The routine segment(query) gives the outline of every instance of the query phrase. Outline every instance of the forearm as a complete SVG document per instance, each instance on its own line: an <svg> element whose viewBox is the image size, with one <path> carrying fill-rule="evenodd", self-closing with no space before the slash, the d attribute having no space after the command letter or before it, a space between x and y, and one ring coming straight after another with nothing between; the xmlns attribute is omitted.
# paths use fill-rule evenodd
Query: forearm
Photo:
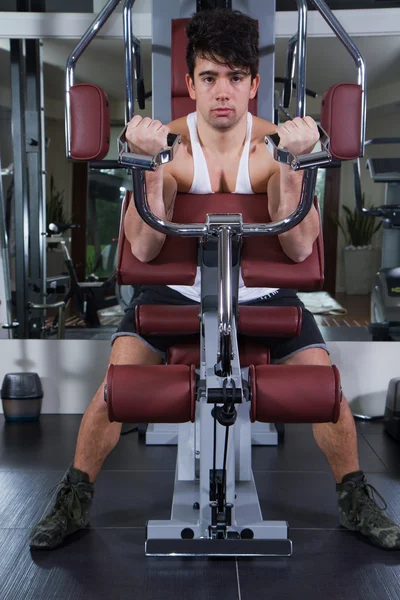
<svg viewBox="0 0 400 600"><path fill-rule="evenodd" d="M124 227L126 236L131 245L132 252L136 258L143 262L148 262L157 256L163 246L166 235L152 228L144 222L137 211L132 197L125 216ZM167 218L163 196L163 176L162 167L153 172L146 172L145 176L146 180L146 190L147 200L150 208L155 215L162 219Z"/></svg>
<svg viewBox="0 0 400 600"><path fill-rule="evenodd" d="M279 235L279 240L284 251L294 262L301 262L311 254L312 250L313 244L319 233L319 218L314 206L302 222L289 231ZM269 210L272 221L282 220L290 215L298 206L301 194L303 175L302 171L294 172L290 166L280 165L280 185L279 202Z"/></svg>

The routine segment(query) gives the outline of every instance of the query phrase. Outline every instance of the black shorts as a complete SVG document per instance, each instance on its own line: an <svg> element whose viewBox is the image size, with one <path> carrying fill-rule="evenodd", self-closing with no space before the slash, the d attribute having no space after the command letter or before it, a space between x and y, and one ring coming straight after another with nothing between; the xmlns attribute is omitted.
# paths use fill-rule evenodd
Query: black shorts
<svg viewBox="0 0 400 600"><path fill-rule="evenodd" d="M257 341L266 345L270 350L271 363L276 364L283 362L301 350L312 348L321 348L329 352L319 329L311 312L306 309L294 290L280 289L275 295L239 304L250 306L300 306L303 310L302 330L299 336L291 338L257 337ZM143 286L127 310L116 332L112 337L112 343L117 337L126 336L131 336L139 338L151 349L165 360L167 348L182 341L185 336L142 336L136 333L134 310L137 305L154 304L179 305L196 305L197 303L176 291L166 286Z"/></svg>

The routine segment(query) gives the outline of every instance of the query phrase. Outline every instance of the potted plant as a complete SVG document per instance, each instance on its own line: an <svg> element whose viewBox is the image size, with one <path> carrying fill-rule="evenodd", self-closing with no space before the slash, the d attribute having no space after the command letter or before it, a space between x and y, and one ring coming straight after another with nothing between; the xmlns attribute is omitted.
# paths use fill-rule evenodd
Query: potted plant
<svg viewBox="0 0 400 600"><path fill-rule="evenodd" d="M372 246L372 239L381 226L382 222L376 223L376 217L366 216L358 212L356 208L352 210L343 204L344 218L343 224L338 218L334 219L337 224L343 233L346 241L346 245L344 249L344 258L345 280L346 293L350 295L360 294L361 295L370 293L374 275L378 268L380 251Z"/></svg>

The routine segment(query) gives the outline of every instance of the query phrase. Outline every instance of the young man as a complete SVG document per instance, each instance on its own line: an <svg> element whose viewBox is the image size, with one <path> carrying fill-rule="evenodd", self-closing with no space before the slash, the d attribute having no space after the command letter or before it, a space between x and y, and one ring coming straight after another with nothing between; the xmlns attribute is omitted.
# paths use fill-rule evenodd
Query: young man
<svg viewBox="0 0 400 600"><path fill-rule="evenodd" d="M272 220L283 219L294 210L299 201L302 175L274 161L264 145L264 135L278 132L283 147L299 155L311 152L318 139L317 126L311 118L296 119L277 128L272 124L248 113L248 101L255 97L260 79L258 72L258 31L256 22L239 12L222 9L195 14L187 30L189 41L187 56L188 67L187 84L190 95L196 102L196 112L164 126L160 122L135 116L127 128L126 136L132 151L153 156L165 145L169 131L182 135L182 144L174 161L146 175L148 201L154 213L165 219L171 220L177 191L199 194L218 192L265 194ZM32 529L29 541L32 548L55 548L71 533L87 525L94 491L94 483L105 459L118 442L122 425L109 422L103 393L104 380L82 419L74 460L57 495L55 507ZM339 423L313 424L313 433L330 466L337 485L340 521L343 526L362 533L374 544L387 549L400 549L400 529L378 507L370 495L371 488L359 467L355 425L347 400L343 397ZM160 364L171 338L141 337L136 333L132 307L126 314L113 340L110 364ZM330 365L327 348L311 314L305 309L300 337L279 342L267 340L274 364ZM125 219L125 231L134 255L143 262L152 261L161 250L166 236L149 227L141 220L132 201ZM303 261L310 253L319 230L318 216L314 207L301 224L278 237L284 251L295 262ZM200 300L199 275L194 286L155 286L144 288L134 303L192 304ZM302 305L294 291L268 288L246 288L241 279L238 302L269 305Z"/></svg>

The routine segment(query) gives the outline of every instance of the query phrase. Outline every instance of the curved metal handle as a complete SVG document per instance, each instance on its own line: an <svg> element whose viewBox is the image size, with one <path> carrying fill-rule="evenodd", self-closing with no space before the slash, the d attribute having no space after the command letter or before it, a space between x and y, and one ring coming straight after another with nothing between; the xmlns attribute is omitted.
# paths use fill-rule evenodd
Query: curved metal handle
<svg viewBox="0 0 400 600"><path fill-rule="evenodd" d="M274 134L269 136L265 136L265 142L274 159L279 162L291 166L295 171L312 167L319 167L329 164L332 160L332 156L329 149L330 139L322 127L318 126L318 128L320 135L320 142L322 147L322 151L304 155L297 156L287 150L279 148L280 139L278 134Z"/></svg>
<svg viewBox="0 0 400 600"><path fill-rule="evenodd" d="M183 224L177 224L161 219L151 211L147 201L145 183L144 170L138 168L133 170L133 198L139 215L150 227L167 235L172 235L188 237L201 237L209 233L209 229L207 223ZM241 233L245 236L277 235L288 231L301 222L307 215L313 204L317 172L317 168L310 168L304 172L301 197L298 207L291 215L277 222L269 223L243 224Z"/></svg>
<svg viewBox="0 0 400 600"><path fill-rule="evenodd" d="M78 61L82 54L116 9L121 0L109 0L109 1L90 26L81 39L68 58L66 67L65 108L65 122L66 144L66 154L69 159L71 155L70 149L71 147L71 119L70 96L70 89L74 84L75 68Z"/></svg>
<svg viewBox="0 0 400 600"><path fill-rule="evenodd" d="M172 161L175 157L181 143L181 136L174 134L168 134L167 139L167 147L161 150L154 156L141 155L130 152L128 143L125 136L127 125L118 137L119 157L119 164L127 168L134 169L149 170L154 171L160 166Z"/></svg>
<svg viewBox="0 0 400 600"><path fill-rule="evenodd" d="M310 0L317 9L335 34L343 44L353 59L357 67L358 79L358 83L361 87L362 91L361 129L360 148L360 157L364 156L365 148L366 124L366 114L367 110L366 95L367 84L366 65L365 61L358 49L343 27L324 0Z"/></svg>

